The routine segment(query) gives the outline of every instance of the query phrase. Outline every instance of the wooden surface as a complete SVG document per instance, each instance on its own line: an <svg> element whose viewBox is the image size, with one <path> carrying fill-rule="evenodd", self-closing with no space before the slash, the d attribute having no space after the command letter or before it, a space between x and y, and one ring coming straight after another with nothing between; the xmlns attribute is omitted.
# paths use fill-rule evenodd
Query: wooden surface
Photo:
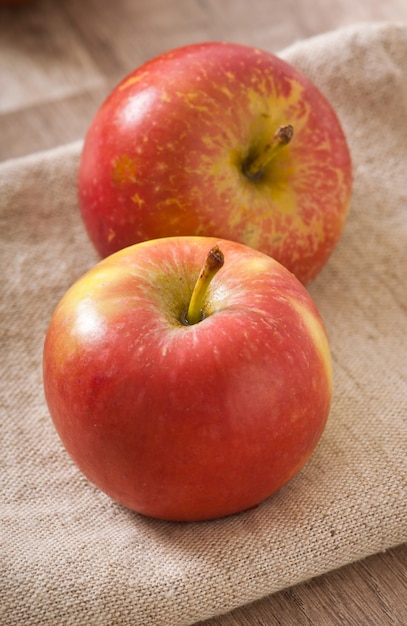
<svg viewBox="0 0 407 626"><path fill-rule="evenodd" d="M296 41L355 22L388 20L407 21L407 0L362 0L354 3L343 0L170 0L35 0L29 4L10 7L0 6L0 161L20 156L82 138L97 108L113 86L130 71L147 59L174 46L206 40L228 40L278 51ZM337 625L407 625L407 546L400 546L383 554L379 554L237 610L231 614L204 622L205 626Z"/></svg>

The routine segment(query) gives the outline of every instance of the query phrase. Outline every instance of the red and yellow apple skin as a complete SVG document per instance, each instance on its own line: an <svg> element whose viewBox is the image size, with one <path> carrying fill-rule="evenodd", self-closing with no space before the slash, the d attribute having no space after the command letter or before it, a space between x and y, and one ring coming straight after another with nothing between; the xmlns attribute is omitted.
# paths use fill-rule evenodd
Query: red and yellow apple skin
<svg viewBox="0 0 407 626"><path fill-rule="evenodd" d="M43 375L45 395L53 422L67 451L88 479L116 501L137 512L157 518L182 521L205 520L236 513L260 503L290 480L306 463L321 436L330 410L332 383L330 352L323 322L308 292L288 270L266 255L235 242L195 237L159 239L131 246L103 260L74 284L60 301L52 317L46 337L43 358ZM213 244L219 243L226 261L210 284L203 309L205 318L192 326L183 323L191 293L205 257Z"/></svg>
<svg viewBox="0 0 407 626"><path fill-rule="evenodd" d="M296 275L304 285L309 283L325 264L342 232L350 203L352 180L350 152L343 131L334 110L316 87L296 69L270 53L242 45L215 42L188 46L168 52L136 69L115 88L96 114L87 132L79 169L79 203L88 234L102 257L134 243L160 237L186 235L213 236L238 241L271 255ZM293 125L294 137L253 180L244 173L245 165L265 150L278 128L288 124Z"/></svg>

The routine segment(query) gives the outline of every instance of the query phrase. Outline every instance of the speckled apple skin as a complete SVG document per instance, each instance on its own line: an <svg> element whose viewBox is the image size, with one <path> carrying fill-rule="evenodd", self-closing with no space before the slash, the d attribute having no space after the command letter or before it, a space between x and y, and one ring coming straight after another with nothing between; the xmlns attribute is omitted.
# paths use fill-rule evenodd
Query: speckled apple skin
<svg viewBox="0 0 407 626"><path fill-rule="evenodd" d="M72 286L57 306L50 323L44 347L44 389L50 413L64 446L87 478L116 501L140 513L161 519L184 521L211 519L239 512L262 502L298 473L313 452L323 432L330 409L332 390L332 375L329 345L320 315L308 292L292 274L270 257L238 243L189 237L156 240L129 247L103 260ZM197 275L208 251L217 242L225 255L225 264L212 280L204 307L205 319L187 327L182 322Z"/></svg>
<svg viewBox="0 0 407 626"><path fill-rule="evenodd" d="M239 241L273 256L307 285L327 262L342 232L348 212L352 185L351 158L344 133L334 110L317 88L295 68L270 53L242 45L214 42L178 48L149 61L125 78L113 91L98 111L87 133L79 170L79 199L84 222L90 237L102 257L134 243L159 237L183 235L213 236ZM294 138L268 166L259 180L250 180L243 172L243 164L268 145L278 127L290 123L294 128Z"/></svg>

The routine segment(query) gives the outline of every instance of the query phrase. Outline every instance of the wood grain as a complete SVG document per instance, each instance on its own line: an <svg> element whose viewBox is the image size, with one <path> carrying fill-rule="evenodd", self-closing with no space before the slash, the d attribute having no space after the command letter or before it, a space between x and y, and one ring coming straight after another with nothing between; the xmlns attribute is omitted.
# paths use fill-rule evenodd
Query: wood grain
<svg viewBox="0 0 407 626"><path fill-rule="evenodd" d="M28 4L10 7L0 6L0 160L16 157L82 138L99 104L118 81L143 61L171 47L206 40L229 40L277 51L296 41L355 22L384 20L407 21L407 2L403 0L366 0L350 3L345 0L250 0L114 0L38 0ZM286 590L227 615L202 622L202 626L340 625L407 625L407 545L399 547Z"/></svg>
<svg viewBox="0 0 407 626"><path fill-rule="evenodd" d="M202 622L198 626L288 626L292 625L311 626L353 626L390 625L405 626L407 619L406 593L407 585L407 546L402 546L382 554L375 555L364 560L286 590L247 606L238 609L227 615Z"/></svg>
<svg viewBox="0 0 407 626"><path fill-rule="evenodd" d="M276 0L204 0L116 0L36 0L26 5L0 7L0 160L19 156L82 138L97 108L113 86L130 71L147 59L175 46L206 40L227 40L263 47L275 52L299 40L358 21L407 20L407 3L403 0L361 0L357 3L349 3L344 0L288 0L284 3Z"/></svg>

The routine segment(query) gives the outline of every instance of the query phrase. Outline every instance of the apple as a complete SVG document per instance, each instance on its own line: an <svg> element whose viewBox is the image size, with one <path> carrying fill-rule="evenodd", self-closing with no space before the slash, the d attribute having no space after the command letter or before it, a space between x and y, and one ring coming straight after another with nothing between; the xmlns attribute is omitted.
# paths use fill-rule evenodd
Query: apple
<svg viewBox="0 0 407 626"><path fill-rule="evenodd" d="M147 62L126 77L110 94L97 112L86 134L79 167L78 192L82 217L91 240L102 257L135 243L155 238L185 235L212 236L238 241L272 256L296 275L303 284L308 284L324 266L341 235L348 213L352 183L351 159L346 139L335 111L318 89L296 69L271 53L247 46L229 43L211 42L177 48Z"/></svg>
<svg viewBox="0 0 407 626"><path fill-rule="evenodd" d="M332 389L330 349L321 317L307 290L289 271L272 258L239 243L203 237L175 237L140 243L122 250L100 261L67 291L52 316L44 344L43 373L45 395L55 427L68 452L87 478L118 502L139 513L156 518L179 521L207 520L232 514L255 506L279 489L301 469L313 451L323 431L330 408Z"/></svg>

